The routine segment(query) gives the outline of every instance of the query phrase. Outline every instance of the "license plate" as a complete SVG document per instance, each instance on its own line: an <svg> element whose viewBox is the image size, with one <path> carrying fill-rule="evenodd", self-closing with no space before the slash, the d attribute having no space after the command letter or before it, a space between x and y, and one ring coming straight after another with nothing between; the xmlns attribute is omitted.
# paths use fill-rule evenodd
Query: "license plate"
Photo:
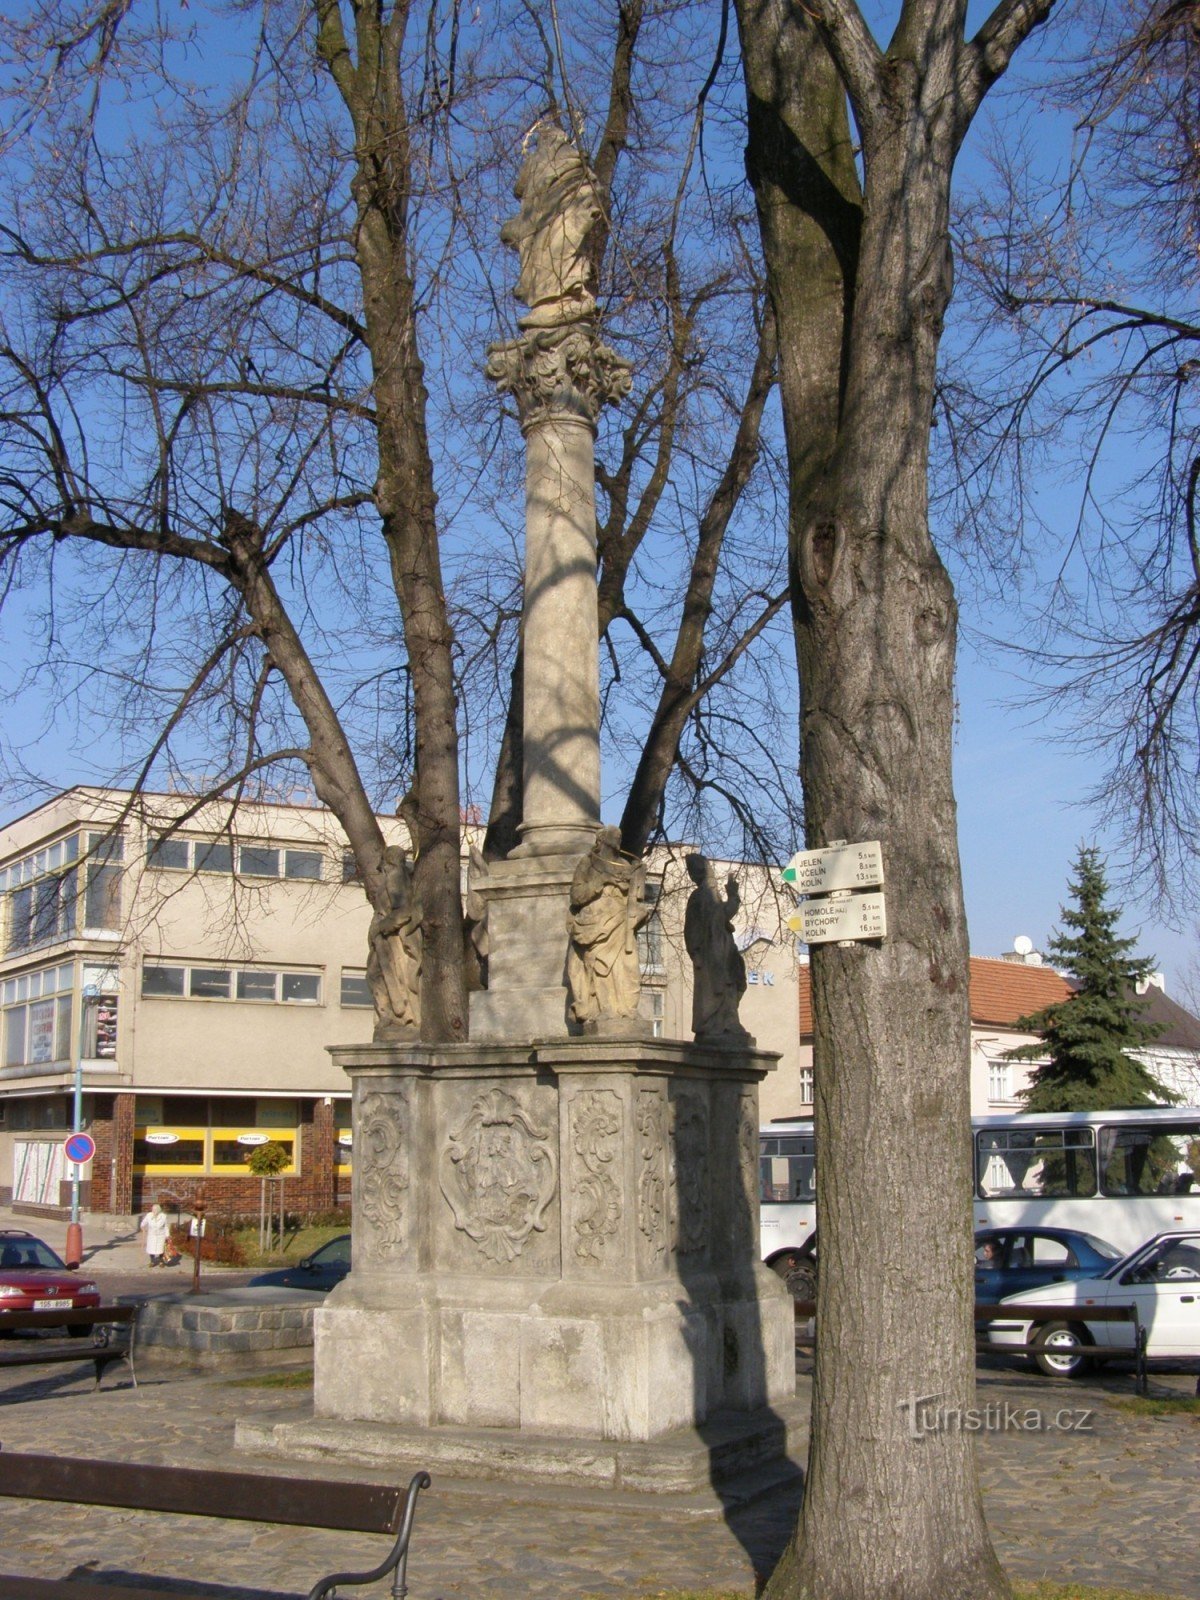
<svg viewBox="0 0 1200 1600"><path fill-rule="evenodd" d="M33 1306L34 1311L51 1311L61 1309L72 1309L71 1302L57 1299L43 1299L34 1301Z"/></svg>

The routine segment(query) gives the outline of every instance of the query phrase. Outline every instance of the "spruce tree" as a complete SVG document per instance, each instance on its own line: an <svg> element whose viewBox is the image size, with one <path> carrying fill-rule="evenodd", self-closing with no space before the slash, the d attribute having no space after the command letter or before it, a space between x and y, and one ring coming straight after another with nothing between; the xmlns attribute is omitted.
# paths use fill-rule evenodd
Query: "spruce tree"
<svg viewBox="0 0 1200 1600"><path fill-rule="evenodd" d="M1008 1052L1012 1059L1051 1058L1032 1071L1030 1087L1021 1092L1027 1112L1141 1108L1178 1099L1130 1053L1154 1038L1161 1029L1140 1019L1146 1003L1137 996L1136 984L1152 970L1154 961L1131 956L1136 940L1117 937L1115 927L1121 912L1107 903L1108 886L1098 849L1081 845L1069 887L1075 905L1062 908L1062 920L1069 932L1056 932L1047 944L1050 955L1076 986L1068 999L1021 1019L1016 1026L1041 1034L1042 1042Z"/></svg>

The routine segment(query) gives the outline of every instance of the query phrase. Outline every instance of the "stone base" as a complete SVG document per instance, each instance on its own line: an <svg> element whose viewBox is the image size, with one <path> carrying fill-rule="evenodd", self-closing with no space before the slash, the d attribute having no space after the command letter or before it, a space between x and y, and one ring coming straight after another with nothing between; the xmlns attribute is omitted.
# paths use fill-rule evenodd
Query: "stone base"
<svg viewBox="0 0 1200 1600"><path fill-rule="evenodd" d="M754 1413L717 1413L701 1426L681 1428L652 1441L616 1443L538 1434L516 1429L410 1428L381 1423L345 1422L300 1415L290 1419L239 1419L235 1434L236 1449L287 1459L343 1461L361 1467L368 1462L396 1469L398 1476L424 1466L435 1476L504 1481L515 1489L536 1485L660 1495L691 1494L715 1488L725 1506L756 1495L799 1472L807 1439L807 1407L793 1399L778 1407Z"/></svg>
<svg viewBox="0 0 1200 1600"><path fill-rule="evenodd" d="M175 1299L148 1302L140 1309L136 1323L135 1358L137 1364L228 1369L232 1366L279 1366L306 1363L312 1359L314 1313L321 1298L304 1291L279 1291L278 1297L264 1298L263 1291L227 1290Z"/></svg>
<svg viewBox="0 0 1200 1600"><path fill-rule="evenodd" d="M423 1427L456 1426L513 1429L595 1440L650 1440L730 1407L752 1412L790 1398L794 1390L794 1319L791 1300L776 1275L764 1267L740 1292L700 1273L691 1284L603 1285L550 1284L521 1277L491 1283L481 1296L479 1279L349 1281L338 1288L316 1315L317 1415L342 1419Z"/></svg>

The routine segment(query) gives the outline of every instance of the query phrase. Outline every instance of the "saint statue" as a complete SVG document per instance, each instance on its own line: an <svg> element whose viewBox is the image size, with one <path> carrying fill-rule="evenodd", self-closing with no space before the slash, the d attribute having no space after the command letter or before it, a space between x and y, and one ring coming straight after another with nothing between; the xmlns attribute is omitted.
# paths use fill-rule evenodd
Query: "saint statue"
<svg viewBox="0 0 1200 1600"><path fill-rule="evenodd" d="M519 322L523 328L552 328L594 315L593 264L583 245L601 213L593 177L574 143L554 123L538 123L527 141L528 149L513 192L522 205L518 215L503 223L500 240L519 252L520 270L515 295L531 309Z"/></svg>
<svg viewBox="0 0 1200 1600"><path fill-rule="evenodd" d="M684 864L695 885L685 911L684 940L693 968L692 1028L696 1039L747 1042L749 1036L738 1020L738 1005L746 987L745 963L733 935L733 919L741 903L736 878L727 878L725 898L720 893L713 868L703 854L689 854Z"/></svg>
<svg viewBox="0 0 1200 1600"><path fill-rule="evenodd" d="M643 900L646 866L621 852L619 828L602 827L590 852L580 860L571 883L568 917L569 946L566 973L572 1019L596 1033L608 1023L629 1022L637 1018L641 984L636 932L652 913L653 907Z"/></svg>
<svg viewBox="0 0 1200 1600"><path fill-rule="evenodd" d="M420 1031L420 986L423 954L422 943L422 908L415 892L407 852L401 845L386 846L382 860L384 884L383 905L377 905L368 932L369 950L366 975L377 1013L375 1038L388 1038L400 1032Z"/></svg>

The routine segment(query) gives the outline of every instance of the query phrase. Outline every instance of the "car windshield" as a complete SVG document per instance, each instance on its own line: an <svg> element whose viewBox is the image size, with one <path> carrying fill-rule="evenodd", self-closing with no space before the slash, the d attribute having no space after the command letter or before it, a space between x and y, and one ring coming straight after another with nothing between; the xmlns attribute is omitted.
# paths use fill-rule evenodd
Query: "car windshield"
<svg viewBox="0 0 1200 1600"><path fill-rule="evenodd" d="M39 1269L66 1270L64 1262L43 1242L34 1238L18 1240L6 1240L0 1247L0 1270L26 1269L30 1268Z"/></svg>
<svg viewBox="0 0 1200 1600"><path fill-rule="evenodd" d="M1124 1259L1120 1251L1107 1241L1086 1233L1083 1237L1094 1252L1109 1261L1118 1261Z"/></svg>
<svg viewBox="0 0 1200 1600"><path fill-rule="evenodd" d="M319 1249L311 1258L313 1265L323 1266L349 1265L350 1257L350 1237L346 1236L333 1239Z"/></svg>

